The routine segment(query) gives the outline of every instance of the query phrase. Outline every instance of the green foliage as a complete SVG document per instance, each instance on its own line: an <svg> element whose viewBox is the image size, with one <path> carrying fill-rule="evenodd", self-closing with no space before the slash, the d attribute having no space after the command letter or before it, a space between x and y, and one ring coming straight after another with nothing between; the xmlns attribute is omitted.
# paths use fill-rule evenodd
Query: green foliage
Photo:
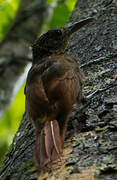
<svg viewBox="0 0 117 180"><path fill-rule="evenodd" d="M66 3L65 5L61 5L56 7L54 10L54 11L53 15L52 20L49 25L49 27L50 29L55 27L64 26L65 23L68 18L69 13L69 9L67 8ZM61 17L60 15L61 13Z"/></svg>
<svg viewBox="0 0 117 180"><path fill-rule="evenodd" d="M48 0L47 3L51 5L52 4L54 0Z"/></svg>
<svg viewBox="0 0 117 180"><path fill-rule="evenodd" d="M23 89L21 89L14 102L8 110L0 120L0 163L5 153L8 148L8 147L12 140L14 133L15 133L18 126L19 122L21 118L21 115L24 110L24 101L21 101L21 95L23 99L22 90ZM0 40L2 40L2 39L6 33L7 33L9 28L10 28L10 24L12 24L12 22L16 13L20 0L0 0ZM19 102L19 106L18 104Z"/></svg>
<svg viewBox="0 0 117 180"><path fill-rule="evenodd" d="M8 145L7 141L3 140L0 140L0 166L2 161L2 160L9 146Z"/></svg>
<svg viewBox="0 0 117 180"><path fill-rule="evenodd" d="M11 23L16 13L18 6L20 0L0 0L0 41L3 37L6 33L7 33Z"/></svg>
<svg viewBox="0 0 117 180"><path fill-rule="evenodd" d="M60 3L60 5L56 6L55 6L52 18L50 23L47 27L47 29L49 29L57 27L64 26L69 18L69 16L73 9L75 4L76 0L68 0L66 1L64 2L66 3ZM55 0L48 0L48 3L55 4ZM60 0L57 2L61 2Z"/></svg>
<svg viewBox="0 0 117 180"><path fill-rule="evenodd" d="M25 110L25 102L24 89L24 85L23 85L17 94L15 99L14 101L6 112L0 120L0 160L1 160L4 154L8 148L12 141L13 137L15 133L18 128L20 122L22 118L22 116Z"/></svg>

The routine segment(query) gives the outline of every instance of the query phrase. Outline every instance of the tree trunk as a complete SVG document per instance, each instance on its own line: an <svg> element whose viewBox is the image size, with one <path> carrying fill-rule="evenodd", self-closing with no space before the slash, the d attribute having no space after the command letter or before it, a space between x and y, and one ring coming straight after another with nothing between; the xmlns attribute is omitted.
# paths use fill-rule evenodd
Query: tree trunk
<svg viewBox="0 0 117 180"><path fill-rule="evenodd" d="M95 15L96 20L89 25L82 28L79 32L75 33L67 49L67 52L77 59L80 58L81 65L84 75L84 92L85 96L98 89L107 87L113 84L113 88L107 90L94 96L89 104L89 105L86 111L79 114L77 112L79 107L76 105L70 119L65 144L62 162L56 163L53 167L42 172L37 173L33 163L34 135L34 131L32 126L28 120L25 113L18 131L15 136L13 142L5 159L1 171L1 180L8 180L6 179L15 180L28 180L45 179L55 179L60 180L69 179L82 179L86 180L101 179L117 179L117 107L117 89L116 85L117 73L117 1L107 0L78 0L70 19L69 24L85 17Z"/></svg>

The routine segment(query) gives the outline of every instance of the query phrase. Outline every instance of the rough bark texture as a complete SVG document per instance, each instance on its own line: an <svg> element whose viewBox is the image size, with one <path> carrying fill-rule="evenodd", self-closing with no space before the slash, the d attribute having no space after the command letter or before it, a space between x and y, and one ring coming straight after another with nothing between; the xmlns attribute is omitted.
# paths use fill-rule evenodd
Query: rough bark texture
<svg viewBox="0 0 117 180"><path fill-rule="evenodd" d="M25 71L26 66L30 61L32 57L31 49L29 48L36 37L41 31L45 20L46 15L47 17L48 9L46 4L46 0L36 0L32 2L31 0L22 0L20 3L19 9L15 19L12 24L12 25L9 30L5 37L0 44L0 116L1 116L8 106L16 93L24 81L26 76L25 75L26 69Z"/></svg>
<svg viewBox="0 0 117 180"><path fill-rule="evenodd" d="M16 180L20 179L24 180L39 179L55 179L60 180L69 179L83 179L87 180L100 179L117 179L117 87L114 87L94 97L91 103L85 112L79 115L73 112L71 116L68 128L62 162L53 164L53 167L37 174L37 172L32 162L34 142L34 132L32 127L25 114L18 131L15 136L13 143L5 159L1 172L1 180L5 179ZM87 16L95 15L97 19L87 27L82 28L81 30L74 35L67 50L71 55L80 60L81 64L86 64L81 66L83 70L85 78L84 79L84 94L87 95L97 89L105 87L112 83L116 83L117 75L117 5L117 1L107 0L78 0L75 8L70 18L70 22L74 22ZM94 59L98 59L95 62ZM92 63L88 62L92 60Z"/></svg>

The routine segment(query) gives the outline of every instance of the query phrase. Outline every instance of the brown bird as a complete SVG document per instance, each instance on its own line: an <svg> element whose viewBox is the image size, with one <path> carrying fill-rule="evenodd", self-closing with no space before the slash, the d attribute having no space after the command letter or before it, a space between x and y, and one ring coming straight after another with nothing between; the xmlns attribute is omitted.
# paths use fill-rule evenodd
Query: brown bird
<svg viewBox="0 0 117 180"><path fill-rule="evenodd" d="M69 116L72 110L73 105L76 101L80 94L82 89L82 79L80 70L79 65L75 59L65 53L66 46L67 46L72 34L86 24L95 19L93 18L88 18L67 27L58 28L50 30L37 39L34 44L32 48L33 52L33 63L28 75L25 89L26 99L26 109L29 118L33 123L35 127L36 133L35 151L34 156L35 162L37 166L41 168L62 157L61 156L67 125Z"/></svg>

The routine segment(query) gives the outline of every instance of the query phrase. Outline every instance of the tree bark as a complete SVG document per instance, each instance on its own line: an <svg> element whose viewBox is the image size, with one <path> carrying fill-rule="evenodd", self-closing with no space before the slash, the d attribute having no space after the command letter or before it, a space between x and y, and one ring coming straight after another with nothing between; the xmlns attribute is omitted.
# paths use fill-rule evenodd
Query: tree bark
<svg viewBox="0 0 117 180"><path fill-rule="evenodd" d="M90 179L88 180L97 179L117 179L117 107L117 86L107 90L101 94L94 96L86 111L80 114L77 114L78 108L76 105L71 116L66 137L62 163L56 163L53 167L42 172L37 173L33 163L34 135L34 131L32 126L28 120L25 112L18 131L15 136L12 144L1 169L1 180L4 179L16 180L20 179L24 180L38 179L55 179L59 180L66 179ZM85 77L84 80L84 94L87 95L97 89L104 88L111 84L115 84L117 77L117 11L117 2L113 0L102 0L104 1L96 0L78 0L70 19L69 24L85 17L95 15L96 20L89 25L81 29L79 32L75 33L67 49L67 52L76 58L80 58L81 66Z"/></svg>

